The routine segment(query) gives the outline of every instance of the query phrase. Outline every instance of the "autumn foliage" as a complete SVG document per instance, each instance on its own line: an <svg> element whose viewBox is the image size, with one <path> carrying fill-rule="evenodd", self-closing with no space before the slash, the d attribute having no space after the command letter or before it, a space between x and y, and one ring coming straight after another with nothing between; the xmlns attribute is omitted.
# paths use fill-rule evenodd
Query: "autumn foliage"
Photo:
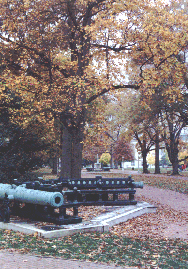
<svg viewBox="0 0 188 269"><path fill-rule="evenodd" d="M126 138L122 136L123 137L119 138L114 147L114 152L113 156L116 161L121 162L123 157L124 161L132 161L134 158L134 152L133 147L128 140L127 142L126 139Z"/></svg>
<svg viewBox="0 0 188 269"><path fill-rule="evenodd" d="M168 5L159 0L152 2L148 0L141 1L123 0L43 0L39 1L35 0L0 0L0 38L1 42L0 65L1 81L0 96L4 97L5 84L9 89L21 96L28 105L27 109L23 109L21 115L14 115L14 121L27 123L28 119L33 113L37 113L40 121L45 122L53 128L54 118L58 118L61 123L62 172L61 177L80 177L85 124L88 106L101 95L121 89L139 89L143 84L148 94L152 92L151 87L148 91L148 85L158 86L162 79L169 77L173 69L177 71L174 78L178 84L182 80L187 81L185 62L181 59L181 53L185 52L187 44L186 34L187 30L187 15L175 6L174 1Z"/></svg>

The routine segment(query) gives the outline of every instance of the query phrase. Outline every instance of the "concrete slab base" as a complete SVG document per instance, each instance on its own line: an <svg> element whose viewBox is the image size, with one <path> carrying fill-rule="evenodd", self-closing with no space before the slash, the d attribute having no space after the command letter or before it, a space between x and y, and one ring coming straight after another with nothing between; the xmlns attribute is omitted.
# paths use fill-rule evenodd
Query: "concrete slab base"
<svg viewBox="0 0 188 269"><path fill-rule="evenodd" d="M28 234L36 234L41 237L50 238L68 236L80 232L94 232L92 231L104 232L108 231L110 227L122 222L126 222L127 220L141 215L147 213L156 212L156 207L145 202L138 202L137 205L123 206L117 206L109 207L108 211L88 221L84 221L78 224L60 225L47 225L40 227L36 226L38 222L34 221L26 221L10 219L10 223L6 223L0 222L0 229L6 229L10 230L17 231Z"/></svg>

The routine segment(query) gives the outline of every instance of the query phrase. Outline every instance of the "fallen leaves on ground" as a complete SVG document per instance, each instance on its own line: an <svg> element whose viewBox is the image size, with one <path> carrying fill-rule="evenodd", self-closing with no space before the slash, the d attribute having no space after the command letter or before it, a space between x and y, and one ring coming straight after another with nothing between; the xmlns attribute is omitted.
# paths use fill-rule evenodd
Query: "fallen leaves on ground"
<svg viewBox="0 0 188 269"><path fill-rule="evenodd" d="M114 226L109 229L114 234L121 236L121 235L133 238L141 238L139 239L151 238L155 239L178 238L188 241L188 216L187 216L180 212L175 211L170 208L163 207L162 205L158 205L158 207L155 213L151 213L145 214ZM182 229L180 232L180 227Z"/></svg>
<svg viewBox="0 0 188 269"><path fill-rule="evenodd" d="M95 262L95 261L119 265L136 266L140 266L140 268L162 268L166 269L172 268L185 269L187 266L187 243L179 240L156 239L146 238L143 240L136 238L128 238L122 234L121 236L111 233L94 233L78 234L67 237L52 239L46 239L35 236L24 235L20 233L10 232L0 230L0 240L1 242L0 249L9 249L12 251L16 250L21 253L25 253L66 258L67 259L82 259Z"/></svg>
<svg viewBox="0 0 188 269"><path fill-rule="evenodd" d="M53 256L59 256L68 259L81 259L100 262L111 263L119 265L136 266L140 268L156 268L167 269L172 268L184 269L188 267L188 251L186 237L184 241L177 238L170 238L172 234L168 234L169 239L164 232L172 225L176 227L182 227L188 223L187 215L181 212L176 211L169 207L157 203L158 207L156 213L149 213L112 227L108 233L94 233L78 234L63 238L49 239L39 238L37 234L33 236L9 231L0 230L0 249L8 249L12 251L18 250L22 253L33 253L38 255ZM186 193L187 181L173 178L160 176L162 177L140 175L132 177L137 181L144 181L144 183L154 186L175 190L181 192ZM107 211L107 207L101 206L98 207L93 206L89 207L79 207L79 214L85 222L96 216ZM141 200L152 203L153 201L141 196L137 196L136 200ZM104 177L127 177L127 175L115 175L109 174Z"/></svg>

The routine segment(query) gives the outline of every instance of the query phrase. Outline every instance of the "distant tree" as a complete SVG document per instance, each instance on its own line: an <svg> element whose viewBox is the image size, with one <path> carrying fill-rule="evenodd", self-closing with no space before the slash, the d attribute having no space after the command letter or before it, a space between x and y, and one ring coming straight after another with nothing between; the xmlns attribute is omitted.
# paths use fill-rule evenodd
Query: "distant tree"
<svg viewBox="0 0 188 269"><path fill-rule="evenodd" d="M188 145L187 141L182 141L184 140L180 139L179 146L179 153L178 158L179 160L179 164L182 164L186 163L187 165L188 161Z"/></svg>
<svg viewBox="0 0 188 269"><path fill-rule="evenodd" d="M102 166L106 166L110 163L111 157L110 153L106 152L102 154L99 161L100 162L104 165Z"/></svg>
<svg viewBox="0 0 188 269"><path fill-rule="evenodd" d="M134 151L132 146L129 141L126 141L125 137L121 136L118 140L114 146L114 151L113 156L116 161L121 162L123 157L125 161L132 161L134 158Z"/></svg>
<svg viewBox="0 0 188 269"><path fill-rule="evenodd" d="M87 143L84 144L83 149L83 160L85 160L85 163L88 164L94 164L97 160L97 155L99 156L106 150L104 146L103 142L102 140L100 144L100 142L99 137L94 137L89 139L91 140L87 139ZM94 139L96 138L96 140Z"/></svg>
<svg viewBox="0 0 188 269"><path fill-rule="evenodd" d="M106 129L103 123L104 123L104 113L106 105L108 101L107 97L103 97L96 100L92 103L93 104L88 106L87 115L87 119L85 127L85 134L84 132L85 137L83 143L83 159L84 159L86 163L94 164L97 160L97 155L101 156L102 153L107 151L109 146L108 139L105 134Z"/></svg>
<svg viewBox="0 0 188 269"><path fill-rule="evenodd" d="M162 156L160 160L160 165L163 167L167 165L170 165L171 164L169 160L167 152L165 152Z"/></svg>
<svg viewBox="0 0 188 269"><path fill-rule="evenodd" d="M175 175L179 173L178 168L180 161L178 157L179 153L179 146L181 134L182 130L187 126L187 118L188 112L187 103L188 97L186 92L182 85L177 85L178 91L174 92L172 97L165 95L162 91L161 96L162 101L160 105L161 106L160 121L163 128L162 133L162 137L165 144L166 149L168 153L168 157L172 165L173 169L173 174ZM169 91L173 89L171 85L167 83L164 87L163 91ZM171 82L173 85L173 80Z"/></svg>
<svg viewBox="0 0 188 269"><path fill-rule="evenodd" d="M155 156L150 152L147 157L147 160L148 164L153 165L155 164Z"/></svg>

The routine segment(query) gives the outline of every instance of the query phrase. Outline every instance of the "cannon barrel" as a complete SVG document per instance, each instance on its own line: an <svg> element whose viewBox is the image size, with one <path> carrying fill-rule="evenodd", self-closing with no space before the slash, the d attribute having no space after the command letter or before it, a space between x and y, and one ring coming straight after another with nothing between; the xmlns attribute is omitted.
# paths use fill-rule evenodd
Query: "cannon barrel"
<svg viewBox="0 0 188 269"><path fill-rule="evenodd" d="M135 181L131 182L131 187L136 188L143 188L144 185L142 181L140 182L133 182Z"/></svg>
<svg viewBox="0 0 188 269"><path fill-rule="evenodd" d="M4 199L5 195L5 192L8 196L8 198L25 203L28 203L42 205L50 205L54 207L58 207L62 206L64 201L63 196L60 192L50 192L38 190L31 189L27 189L24 185L24 184L19 186L7 184L4 184L0 183L0 199Z"/></svg>

